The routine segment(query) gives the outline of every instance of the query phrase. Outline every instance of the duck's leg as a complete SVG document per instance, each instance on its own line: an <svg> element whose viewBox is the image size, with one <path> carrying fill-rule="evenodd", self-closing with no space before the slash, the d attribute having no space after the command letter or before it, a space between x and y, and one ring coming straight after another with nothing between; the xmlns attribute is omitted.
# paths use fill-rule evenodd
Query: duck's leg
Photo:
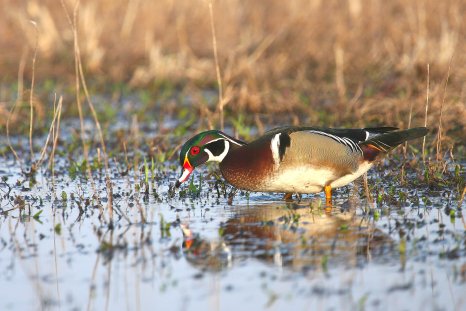
<svg viewBox="0 0 466 311"><path fill-rule="evenodd" d="M288 201L292 201L292 195L294 194L290 193L285 193L283 197L283 200Z"/></svg>
<svg viewBox="0 0 466 311"><path fill-rule="evenodd" d="M324 188L324 190L326 198L326 205L327 207L331 207L332 205L332 190L330 185L326 185Z"/></svg>
<svg viewBox="0 0 466 311"><path fill-rule="evenodd" d="M302 194L301 193L297 193L296 195L297 197L298 203L300 203L302 198Z"/></svg>

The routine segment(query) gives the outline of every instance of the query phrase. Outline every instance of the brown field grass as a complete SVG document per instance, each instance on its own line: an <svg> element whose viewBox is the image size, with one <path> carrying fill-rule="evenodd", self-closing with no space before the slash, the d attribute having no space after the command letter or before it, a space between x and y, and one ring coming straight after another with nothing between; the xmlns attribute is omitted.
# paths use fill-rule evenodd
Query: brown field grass
<svg viewBox="0 0 466 311"><path fill-rule="evenodd" d="M402 127L408 127L412 108L412 126L424 124L427 79L430 83L428 125L437 129L442 114L442 128L447 142L450 134L464 142L466 125L466 39L466 2L461 0L441 1L431 0L391 1L283 0L253 1L223 0L213 2L213 14L224 101L227 110L272 113L288 113L309 124L361 126L380 123ZM156 96L160 86L169 84L178 89L201 94L201 90L217 88L217 83L208 0L170 0L147 1L139 0L114 0L84 1L79 3L78 31L82 60L86 76L95 89L113 84L126 84L133 88L147 88ZM19 69L24 66L24 86L31 82L31 61L37 41L36 85L44 85L45 81L52 81L61 87L65 85L74 86L74 58L73 33L59 0L34 0L26 1L0 0L3 9L0 13L0 114L6 113L18 97L9 86L17 84ZM66 5L71 13L76 1L67 0ZM31 24L31 20L37 24L37 33Z"/></svg>

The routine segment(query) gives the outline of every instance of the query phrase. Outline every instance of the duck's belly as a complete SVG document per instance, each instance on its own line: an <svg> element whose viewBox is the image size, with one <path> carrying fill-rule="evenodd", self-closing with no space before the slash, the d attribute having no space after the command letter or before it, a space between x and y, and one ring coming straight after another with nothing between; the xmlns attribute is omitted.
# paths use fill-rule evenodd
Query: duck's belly
<svg viewBox="0 0 466 311"><path fill-rule="evenodd" d="M324 185L330 185L332 189L342 187L352 182L370 169L373 164L368 162L365 162L360 165L357 170L349 174L341 175L330 168L316 168L311 166L298 168L291 168L276 172L269 182L265 183L262 191L275 192L300 193L315 193L323 191Z"/></svg>
<svg viewBox="0 0 466 311"><path fill-rule="evenodd" d="M275 172L270 180L263 185L264 191L275 192L300 193L316 193L322 191L323 187L330 181L338 178L333 170L323 168L305 167L301 167L299 168L290 168L276 172Z"/></svg>
<svg viewBox="0 0 466 311"><path fill-rule="evenodd" d="M252 170L242 171L231 171L223 169L222 174L227 181L237 188L249 191L270 192L300 193L304 194L321 192L326 185L330 185L332 189L344 186L348 184L363 174L373 166L373 163L363 162L359 166L355 171L344 174L330 167L302 166L298 168L288 167L281 167L277 170L270 172L265 176L256 176Z"/></svg>
<svg viewBox="0 0 466 311"><path fill-rule="evenodd" d="M361 163L357 170L353 173L342 176L339 178L331 182L330 185L333 188L343 187L356 179L362 175L366 172L373 166L373 162L370 162L366 161L362 163Z"/></svg>

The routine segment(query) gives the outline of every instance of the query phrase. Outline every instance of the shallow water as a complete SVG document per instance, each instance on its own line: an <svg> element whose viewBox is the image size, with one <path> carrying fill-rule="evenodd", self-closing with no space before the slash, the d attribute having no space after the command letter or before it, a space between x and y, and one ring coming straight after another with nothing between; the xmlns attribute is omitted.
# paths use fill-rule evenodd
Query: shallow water
<svg viewBox="0 0 466 311"><path fill-rule="evenodd" d="M134 187L144 178L133 174L122 176L115 163L111 163L111 178L114 184L114 229L109 228L106 206L106 195L104 177L96 173L94 192L89 181L81 177L71 180L66 171L66 160L58 165L54 183L49 172L38 172L36 185L31 186L17 164L9 157L0 163L0 175L6 179L0 185L1 204L0 227L0 310L144 310L148 309L177 310L258 310L262 309L349 310L361 309L380 310L466 310L466 240L464 215L466 204L459 206L446 189L431 191L425 187L405 189L385 175L382 183L379 170L370 173L370 183L379 183L381 188L395 186L395 193L405 192L407 199L376 205L365 200L360 186L349 186L335 191L335 208L329 213L322 208L321 195L311 195L290 203L282 201L280 195L238 192L231 202L210 180L203 181L199 197L185 185L181 194L169 195L169 185L175 181L178 171L167 169L157 175L151 184L148 197ZM92 199L92 193L98 193L101 202ZM198 185L200 173L196 173L194 186Z"/></svg>

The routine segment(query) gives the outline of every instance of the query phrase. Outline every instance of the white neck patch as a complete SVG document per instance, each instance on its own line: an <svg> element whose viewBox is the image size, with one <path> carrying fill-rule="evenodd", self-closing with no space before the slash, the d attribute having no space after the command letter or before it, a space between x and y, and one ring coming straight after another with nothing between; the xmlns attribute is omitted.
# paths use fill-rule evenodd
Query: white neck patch
<svg viewBox="0 0 466 311"><path fill-rule="evenodd" d="M280 163L279 146L280 148L280 137L281 133L277 133L271 140L270 146L271 150L273 159L274 160L275 168L276 169L279 167Z"/></svg>
<svg viewBox="0 0 466 311"><path fill-rule="evenodd" d="M211 151L206 148L204 150L209 156L208 162L212 161L213 162L222 162L224 158L227 154L229 150L230 146L230 144L228 140L223 140L224 142L224 150L220 155L216 156L213 155Z"/></svg>

